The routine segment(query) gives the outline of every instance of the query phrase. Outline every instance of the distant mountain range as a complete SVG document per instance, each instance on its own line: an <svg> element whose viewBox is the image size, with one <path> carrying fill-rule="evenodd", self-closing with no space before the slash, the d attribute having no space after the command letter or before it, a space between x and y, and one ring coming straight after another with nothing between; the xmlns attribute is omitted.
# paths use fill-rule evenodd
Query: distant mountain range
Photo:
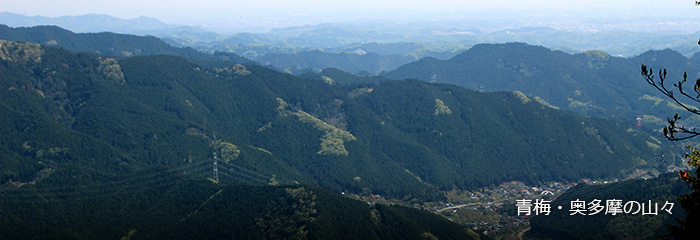
<svg viewBox="0 0 700 240"><path fill-rule="evenodd" d="M598 32L581 32L560 30L544 27L524 27L487 32L478 29L478 26L464 27L464 23L364 23L336 23L275 29L266 33L248 33L222 34L187 26L167 24L152 18L144 17L128 20L120 19L105 15L96 15L68 16L52 18L37 16L31 17L3 11L0 15L1 23L13 27L27 27L41 25L56 25L75 32L109 32L156 36L178 46L188 46L207 52L220 51L225 52L232 51L237 54L252 59L270 53L296 53L309 50L322 49L327 52L337 53L339 49L360 44L374 44L385 45L387 49L397 45L404 45L399 52L384 53L370 47L363 47L365 51L386 55L397 54L406 56L413 52L416 57L421 58L429 55L415 55L417 49L405 48L406 44L423 45L418 52L454 52L479 43L501 43L518 41L573 53L577 53L589 50L602 50L614 56L628 57L638 55L650 49L659 50L669 48L688 56L698 51L694 44L699 34L666 33L662 28L655 32L602 31Z"/></svg>
<svg viewBox="0 0 700 240"><path fill-rule="evenodd" d="M308 61L308 52L320 49L329 54L334 53L377 53L386 58L396 59L395 55L417 59L432 57L445 60L479 43L492 43L523 42L569 53L575 54L590 50L598 50L606 52L612 56L628 58L639 55L649 50L672 49L689 58L699 50L695 44L698 34L642 33L619 31L589 33L562 31L549 28L523 28L489 32L451 30L447 32L436 30L403 35L395 30L386 29L390 34L379 34L353 26L326 24L328 25L312 26L255 34L246 33L236 34L223 41L197 42L185 38L167 37L170 43L193 47L205 51L230 51L245 57L263 62L275 62L270 59L279 59L276 67L283 69L288 67L305 69L305 66L293 66L289 64L280 64L288 59L294 59L300 62ZM330 67L339 68L335 62L347 57L335 56L331 64L310 67L320 69ZM354 62L347 68L340 68L349 72L359 72L355 67L358 63ZM373 73L377 73L371 69L379 69L389 71L394 69L374 66L376 67L361 69ZM393 60L398 64L408 62Z"/></svg>
<svg viewBox="0 0 700 240"><path fill-rule="evenodd" d="M41 16L27 16L5 11L0 13L1 24L7 25L11 27L51 26L57 26L79 33L98 33L103 32L124 33L140 35L149 35L158 36L183 32L194 32L205 33L206 31L191 27L179 25L167 24L156 19L143 16L136 18L127 20L101 14L92 14L76 16L47 17Z"/></svg>
<svg viewBox="0 0 700 240"><path fill-rule="evenodd" d="M33 42L48 46L59 47L75 52L88 52L120 57L163 54L180 56L201 61L227 61L235 63L245 63L250 61L232 53L222 53L220 52L212 54L203 53L191 48L177 48L153 36L140 36L112 33L108 32L94 33L87 33L77 34L55 26L43 26L24 28L25 27L14 28L0 24L0 39L15 41Z"/></svg>
<svg viewBox="0 0 700 240"><path fill-rule="evenodd" d="M329 53L316 50L294 54L280 54L270 53L256 59L260 63L266 65L270 65L284 70L289 73L297 75L306 69L310 70L332 68L337 68L354 73L366 72L368 74L374 74L383 71L395 69L404 64L417 60L409 56L393 55L385 56L374 53L367 53L363 52L355 53Z"/></svg>

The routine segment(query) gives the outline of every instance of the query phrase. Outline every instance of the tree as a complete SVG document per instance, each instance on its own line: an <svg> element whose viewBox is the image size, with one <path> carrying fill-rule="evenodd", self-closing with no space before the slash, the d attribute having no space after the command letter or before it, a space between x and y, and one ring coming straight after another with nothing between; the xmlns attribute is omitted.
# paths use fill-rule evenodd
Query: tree
<svg viewBox="0 0 700 240"><path fill-rule="evenodd" d="M663 237L670 239L696 239L700 234L700 172L697 171L700 166L700 151L691 146L686 146L691 150L691 154L686 154L685 157L688 161L688 165L694 168L694 177L692 174L693 170L688 171L684 170L680 170L678 174L681 180L686 183L691 192L680 196L676 199L680 202L682 208L686 210L687 215L685 220L678 219L680 226L669 226L669 233ZM687 82L687 73L684 73L683 80L673 84L673 88L666 88L667 69L663 69L658 72L658 81L655 77L653 69L647 69L646 65L642 64L641 69L641 73L647 82L691 114L700 115L700 110L690 104L700 104L700 78L697 79L693 87L693 92L689 92L683 87ZM700 133L694 128L684 126L678 123L681 118L678 114L674 114L673 119L668 118L668 125L663 128L664 137L671 141L677 141L689 139L700 135ZM678 90L679 96L675 94L674 88Z"/></svg>

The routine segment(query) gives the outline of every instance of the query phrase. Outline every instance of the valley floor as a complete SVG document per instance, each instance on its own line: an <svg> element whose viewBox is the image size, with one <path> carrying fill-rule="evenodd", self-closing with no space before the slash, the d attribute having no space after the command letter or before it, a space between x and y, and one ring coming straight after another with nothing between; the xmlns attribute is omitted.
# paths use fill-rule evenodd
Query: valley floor
<svg viewBox="0 0 700 240"><path fill-rule="evenodd" d="M474 191L453 190L445 193L449 201L429 202L421 202L416 199L387 199L381 196L368 193L357 194L341 193L343 196L365 202L370 205L379 204L391 205L395 204L407 206L431 212L442 216L494 239L523 239L523 234L530 229L529 216L519 216L517 212L516 201L524 199L532 200L537 199L553 200L562 195L569 189L579 184L594 185L603 185L621 181L616 179L598 180L582 179L577 183L552 182L538 186L529 186L519 181L506 182L494 187L485 188ZM646 179L656 177L656 174L642 173L635 171L625 179Z"/></svg>

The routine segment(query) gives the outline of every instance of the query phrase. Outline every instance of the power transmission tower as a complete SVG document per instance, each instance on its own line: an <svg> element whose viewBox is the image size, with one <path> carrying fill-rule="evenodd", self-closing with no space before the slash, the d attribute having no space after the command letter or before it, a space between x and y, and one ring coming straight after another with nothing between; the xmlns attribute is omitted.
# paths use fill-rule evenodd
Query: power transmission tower
<svg viewBox="0 0 700 240"><path fill-rule="evenodd" d="M212 179L217 183L219 182L218 173L218 161L216 153L216 150L214 150L213 155L213 177ZM214 141L216 141L216 134L214 131Z"/></svg>
<svg viewBox="0 0 700 240"><path fill-rule="evenodd" d="M214 152L213 157L213 180L217 183L219 182L218 173L218 162L216 154L216 152Z"/></svg>

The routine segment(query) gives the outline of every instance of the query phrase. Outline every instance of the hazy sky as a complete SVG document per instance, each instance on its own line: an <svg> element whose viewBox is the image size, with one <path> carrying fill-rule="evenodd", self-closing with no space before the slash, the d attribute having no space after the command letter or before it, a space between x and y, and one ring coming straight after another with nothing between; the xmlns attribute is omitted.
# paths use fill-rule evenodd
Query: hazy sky
<svg viewBox="0 0 700 240"><path fill-rule="evenodd" d="M526 1L504 0L436 0L429 1L407 0L390 0L386 1L372 0L298 0L286 1L264 0L200 0L196 1L166 0L108 0L72 0L66 1L44 0L0 0L0 11L8 11L31 16L38 15L53 17L69 15L98 14L106 14L125 19L129 19L144 16L156 18L167 23L203 26L220 29L265 31L274 28L331 22L350 22L379 20L393 22L446 21L495 20L511 21L515 24L526 25L554 25L560 28L579 27L583 24L618 24L623 21L652 21L661 24L682 24L691 25L700 19L700 7L694 5L694 1L680 0L622 0L618 1L590 0L577 1L555 0L538 0Z"/></svg>

